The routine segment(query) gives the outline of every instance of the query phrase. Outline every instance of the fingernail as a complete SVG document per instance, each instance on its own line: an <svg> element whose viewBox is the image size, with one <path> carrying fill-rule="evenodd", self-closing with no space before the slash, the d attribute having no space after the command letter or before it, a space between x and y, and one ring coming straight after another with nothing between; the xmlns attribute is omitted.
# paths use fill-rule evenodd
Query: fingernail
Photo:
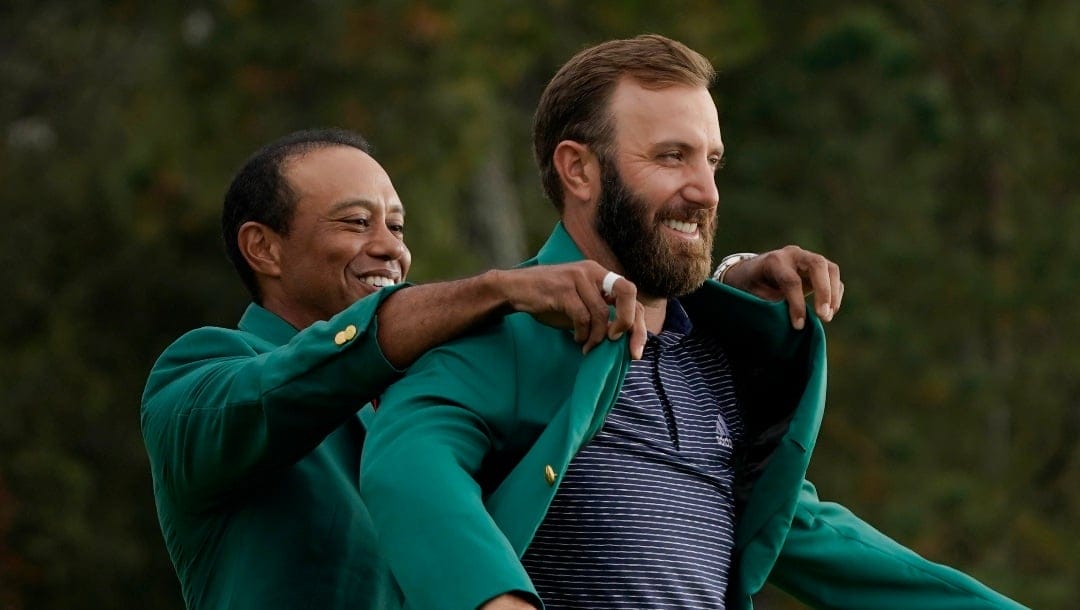
<svg viewBox="0 0 1080 610"><path fill-rule="evenodd" d="M620 331L613 334L614 335L609 335L610 340L614 341L619 339L623 336L624 332Z"/></svg>
<svg viewBox="0 0 1080 610"><path fill-rule="evenodd" d="M828 321L832 318L833 314L833 310L830 304L823 307L823 311L821 317Z"/></svg>
<svg viewBox="0 0 1080 610"><path fill-rule="evenodd" d="M804 318L801 317L796 319L794 323L794 327L798 330L799 330L803 329L805 321Z"/></svg>

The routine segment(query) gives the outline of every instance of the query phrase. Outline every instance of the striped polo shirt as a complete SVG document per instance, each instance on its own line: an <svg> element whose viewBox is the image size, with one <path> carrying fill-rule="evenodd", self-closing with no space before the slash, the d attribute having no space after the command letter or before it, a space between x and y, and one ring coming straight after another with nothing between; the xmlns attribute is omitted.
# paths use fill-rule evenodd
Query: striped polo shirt
<svg viewBox="0 0 1080 610"><path fill-rule="evenodd" d="M672 298L661 334L648 336L643 359L632 362L620 394L597 436L572 460L546 516L522 561L548 610L593 608L616 609L723 609L734 537L735 499L734 495L735 449L741 439L742 430L730 367L721 347L712 339L695 332L683 308Z"/></svg>

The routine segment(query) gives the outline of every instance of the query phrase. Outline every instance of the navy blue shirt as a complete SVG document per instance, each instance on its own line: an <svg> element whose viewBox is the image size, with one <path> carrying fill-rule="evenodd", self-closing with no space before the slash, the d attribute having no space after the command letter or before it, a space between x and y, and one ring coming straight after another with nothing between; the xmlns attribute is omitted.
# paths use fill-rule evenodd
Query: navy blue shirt
<svg viewBox="0 0 1080 610"><path fill-rule="evenodd" d="M649 335L643 359L632 362L618 399L599 433L571 462L547 515L522 560L548 610L579 608L632 609L723 609L734 537L735 500L734 493L735 453L742 431L730 367L721 347L713 339L694 332L686 313L676 300L670 300L664 327L659 335Z"/></svg>

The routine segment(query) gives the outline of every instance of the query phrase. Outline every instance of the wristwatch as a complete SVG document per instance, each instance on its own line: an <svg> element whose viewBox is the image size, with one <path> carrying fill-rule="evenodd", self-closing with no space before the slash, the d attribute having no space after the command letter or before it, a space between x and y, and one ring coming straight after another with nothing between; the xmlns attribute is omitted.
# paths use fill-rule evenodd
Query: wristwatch
<svg viewBox="0 0 1080 610"><path fill-rule="evenodd" d="M758 253L743 252L741 253L735 253L724 257L720 262L713 274L712 278L720 283L724 283L724 276L730 269L739 263L758 256Z"/></svg>

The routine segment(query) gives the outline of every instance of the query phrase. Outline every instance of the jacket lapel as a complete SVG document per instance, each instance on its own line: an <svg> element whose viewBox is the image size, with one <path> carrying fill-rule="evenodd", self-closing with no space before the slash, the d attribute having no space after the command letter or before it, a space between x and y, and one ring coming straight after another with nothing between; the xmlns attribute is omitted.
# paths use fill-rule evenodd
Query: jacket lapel
<svg viewBox="0 0 1080 610"><path fill-rule="evenodd" d="M682 300L697 325L703 323L714 332L744 334L739 340L753 349L790 355L803 337L808 342L808 380L789 426L754 486L737 526L735 552L739 556L740 582L756 591L767 577L787 533L823 415L826 376L824 335L820 322L811 314L806 331L792 331L788 323L786 304L768 302L709 280L702 289ZM564 472L578 450L599 430L621 387L629 363L625 337L617 342L604 342L583 359L568 401L514 470L487 500L488 508L519 554L523 553L542 520ZM520 265L557 264L583 260L583 256L560 222L536 256ZM555 481L549 484L544 476L547 465L556 471Z"/></svg>

